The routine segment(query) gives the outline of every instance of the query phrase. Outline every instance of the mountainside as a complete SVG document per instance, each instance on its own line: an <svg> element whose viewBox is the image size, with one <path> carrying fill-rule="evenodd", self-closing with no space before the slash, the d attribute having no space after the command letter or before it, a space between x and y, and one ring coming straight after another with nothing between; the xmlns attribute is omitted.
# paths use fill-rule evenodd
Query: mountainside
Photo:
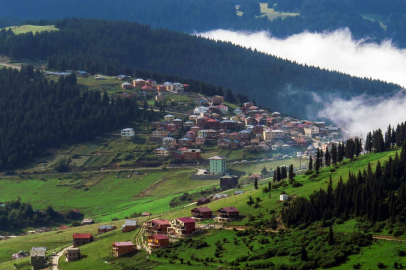
<svg viewBox="0 0 406 270"><path fill-rule="evenodd" d="M332 31L342 28L349 28L357 39L365 38L379 42L385 39L391 39L397 46L406 47L406 39L403 34L406 26L406 4L404 0L395 0L391 1L375 0L342 1L334 0L296 0L292 1L280 0L197 0L193 1L185 0L119 0L114 2L106 0L89 0L85 1L71 0L50 1L38 0L34 1L28 0L1 0L2 8L0 12L0 26L9 26L19 21L44 19L51 20L73 17L82 18L97 18L113 20L125 20L147 24L154 28L163 28L192 33L222 28L227 29L255 31L260 30L269 30L274 36L284 37L305 31L315 32ZM260 3L272 9L271 17L264 9L260 8ZM288 14L296 16L283 16L283 14Z"/></svg>
<svg viewBox="0 0 406 270"><path fill-rule="evenodd" d="M314 104L313 93L326 99L330 94L346 98L364 93L371 95L386 95L398 90L399 86L374 80L357 78L339 73L306 66L223 42L217 42L203 38L161 29L153 30L149 27L129 22L73 19L55 22L60 31L42 32L35 35L31 33L16 35L10 30L0 31L0 53L19 59L23 58L34 59L48 59L48 68L57 70L82 69L94 74L98 73L113 75L125 71L127 67L153 71L203 81L231 89L237 94L246 94L249 90L249 97L256 100L258 104L275 110L280 110L295 115L307 115L309 106ZM313 106L312 111L318 108Z"/></svg>
<svg viewBox="0 0 406 270"><path fill-rule="evenodd" d="M42 154L46 148L58 147L63 143L84 141L94 139L95 137L134 121L139 121L144 118L152 120L153 112L139 110L136 100L110 100L106 92L103 96L100 92L92 91L81 91L77 85L75 75L60 78L57 82L49 82L40 72L34 72L33 66L23 66L21 72L10 69L0 69L0 106L2 110L0 121L1 125L0 130L0 170L9 169L23 164Z"/></svg>

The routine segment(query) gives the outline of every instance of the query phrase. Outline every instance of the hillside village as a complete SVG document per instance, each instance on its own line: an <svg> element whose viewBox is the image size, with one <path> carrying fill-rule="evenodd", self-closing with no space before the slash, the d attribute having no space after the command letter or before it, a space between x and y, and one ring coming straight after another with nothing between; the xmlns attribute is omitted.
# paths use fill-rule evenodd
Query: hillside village
<svg viewBox="0 0 406 270"><path fill-rule="evenodd" d="M340 127L326 126L326 122L317 122L306 120L294 119L290 117L284 117L278 112L270 112L257 106L252 102L243 103L241 107L232 108L226 104L223 96L216 95L212 97L202 97L194 99L195 109L188 111L175 111L165 115L161 121L154 121L150 124L152 132L148 139L160 143L161 147L154 149L154 155L159 159L171 159L175 162L196 162L201 160L201 152L204 151L206 145L214 145L221 149L242 149L247 152L252 151L270 152L284 150L288 152L295 152L298 157L309 158L315 148L321 148L324 152L327 146L331 151L332 145L342 140L343 133ZM176 82L165 82L158 85L155 80L134 79L132 84L125 82L121 88L139 90L145 98L149 92L157 102L164 102L168 94L188 95L190 90L188 85ZM132 140L136 135L134 129L126 128L121 131L121 138ZM117 78L127 78L127 76L121 75ZM304 147L305 151L295 151Z"/></svg>
<svg viewBox="0 0 406 270"><path fill-rule="evenodd" d="M115 78L124 82L119 85L125 92L119 95L123 98L138 98L140 105L154 98L156 107L163 111L162 107L171 95L190 97L194 105L193 109L187 111L171 108L171 113L163 113L163 118L150 123L148 141L161 146L152 151L158 160L181 164L201 163L205 167L197 172L196 179L219 179L222 190L237 187L239 176L227 174L227 157L217 155L208 158L206 162L201 157L207 147L212 148L272 153L269 157L275 159L289 157L278 153L292 154L300 158L307 159L318 148L331 150L332 145L343 140L343 131L338 127L328 126L324 123L283 117L280 112L270 112L257 106L252 102L245 102L239 107L226 102L223 96L204 97L190 92L189 85L176 82L164 82L160 84L153 80L135 79L130 84L131 78L125 75L120 75ZM126 220L121 229L123 234L140 228L141 239L137 244L131 241L111 243L111 255L118 257L133 253L140 249L144 249L149 253L168 246L170 242L196 234L208 226L200 223L209 220L220 224L240 219L240 211L234 207L225 205L214 213L206 204L226 197L230 194L213 194L205 198L200 198L196 201L197 207L192 209L189 217L180 217L170 220L160 218L149 220L140 226L136 220ZM79 247L95 240L91 233L82 233L79 226L73 235L72 246L63 251L67 263L82 259ZM33 247L30 253L32 269L40 269L47 266L46 247ZM136 129L128 127L121 130L120 134L121 140L132 141L138 136ZM99 235L116 230L117 226L101 225L95 234ZM66 76L74 71L48 72L44 74L51 77ZM260 174L249 175L250 183L266 177ZM46 232L53 229L45 227L25 233L30 234ZM21 251L12 255L13 259L27 257L28 253ZM88 74L82 70L76 73L79 78L87 78ZM93 223L93 219L83 219L82 226ZM289 200L289 195L281 194L280 198L281 202ZM95 76L94 80L105 80L105 76ZM60 226L56 230L63 230L70 227ZM234 196L245 192L236 190ZM147 217L151 213L142 213Z"/></svg>

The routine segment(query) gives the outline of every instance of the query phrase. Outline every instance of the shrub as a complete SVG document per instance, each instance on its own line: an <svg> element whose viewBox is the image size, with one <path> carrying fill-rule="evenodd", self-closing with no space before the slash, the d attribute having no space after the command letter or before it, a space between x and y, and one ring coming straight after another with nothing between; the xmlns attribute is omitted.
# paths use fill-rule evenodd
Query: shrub
<svg viewBox="0 0 406 270"><path fill-rule="evenodd" d="M362 264L358 263L353 265L353 269L361 269L361 265Z"/></svg>
<svg viewBox="0 0 406 270"><path fill-rule="evenodd" d="M397 251L398 255L399 256L403 257L406 256L406 254L405 250L399 250Z"/></svg>
<svg viewBox="0 0 406 270"><path fill-rule="evenodd" d="M380 269L384 269L385 267L384 263L380 262L377 264L377 267Z"/></svg>
<svg viewBox="0 0 406 270"><path fill-rule="evenodd" d="M305 170L305 175L309 175L313 174L314 170L307 170L306 172Z"/></svg>
<svg viewBox="0 0 406 270"><path fill-rule="evenodd" d="M299 182L295 181L292 183L292 187L299 187L303 186L303 184Z"/></svg>

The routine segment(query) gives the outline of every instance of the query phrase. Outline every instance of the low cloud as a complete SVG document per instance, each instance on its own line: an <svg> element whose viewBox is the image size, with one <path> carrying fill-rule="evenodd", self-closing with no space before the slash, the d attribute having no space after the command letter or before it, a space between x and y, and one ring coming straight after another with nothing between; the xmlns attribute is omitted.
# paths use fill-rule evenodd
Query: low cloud
<svg viewBox="0 0 406 270"><path fill-rule="evenodd" d="M345 29L329 33L310 33L306 32L294 35L284 39L275 38L267 31L252 33L217 30L198 34L212 39L226 41L262 52L300 63L341 72L355 76L364 77L395 83L406 88L406 50L397 48L389 41L385 41L380 44L369 43L364 40L354 40L349 30ZM388 124L396 125L406 120L406 91L402 90L394 96L377 98L363 95L347 100L335 97L330 97L329 102L324 102L324 109L318 112L318 117L329 119L337 125L344 127L353 135L361 135L365 138L366 133L379 128L385 131ZM319 96L314 96L315 102L321 105Z"/></svg>
<svg viewBox="0 0 406 270"><path fill-rule="evenodd" d="M306 32L299 34L293 35L285 39L280 39L273 37L270 33L265 31L253 33L228 31L229 30L216 30L197 34L212 39L226 41L262 52L300 63L337 71L360 77L372 78L394 83L406 87L406 50L397 48L389 41L382 42L381 44L367 43L363 40L353 40L351 33L347 28L330 33L312 33Z"/></svg>
<svg viewBox="0 0 406 270"><path fill-rule="evenodd" d="M350 100L346 100L338 98L333 99L327 104L323 110L318 113L318 117L322 117L330 119L336 124L345 128L352 134L350 135L358 136L362 135L364 139L367 132L381 128L384 132L389 124L396 125L406 120L406 91L402 90L392 97L388 98L379 97L379 98L363 95L355 97Z"/></svg>

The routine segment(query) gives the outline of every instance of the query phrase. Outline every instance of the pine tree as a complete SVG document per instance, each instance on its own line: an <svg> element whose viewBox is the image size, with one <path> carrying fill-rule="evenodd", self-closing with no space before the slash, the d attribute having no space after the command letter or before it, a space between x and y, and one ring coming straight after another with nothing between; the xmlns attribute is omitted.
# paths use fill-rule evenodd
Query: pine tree
<svg viewBox="0 0 406 270"><path fill-rule="evenodd" d="M336 167L337 161L338 157L337 159L337 149L336 144L333 144L331 154L331 160L334 168Z"/></svg>
<svg viewBox="0 0 406 270"><path fill-rule="evenodd" d="M334 233L332 227L333 226L330 226L329 231L328 238L328 242L330 246L334 244Z"/></svg>
<svg viewBox="0 0 406 270"><path fill-rule="evenodd" d="M289 180L292 181L294 180L295 175L293 165L292 163L289 167Z"/></svg>
<svg viewBox="0 0 406 270"><path fill-rule="evenodd" d="M370 154L372 151L372 146L373 148L372 139L372 135L370 131L368 134L367 132L367 135L365 144L366 152L367 150Z"/></svg>
<svg viewBox="0 0 406 270"><path fill-rule="evenodd" d="M301 261L307 261L308 259L308 255L306 250L304 246L302 246L301 249Z"/></svg>
<svg viewBox="0 0 406 270"><path fill-rule="evenodd" d="M253 201L252 196L249 196L249 201L248 199L247 204L251 207L254 203L254 199Z"/></svg>
<svg viewBox="0 0 406 270"><path fill-rule="evenodd" d="M331 160L329 151L328 150L328 146L326 149L325 158L325 162L326 166L330 167L330 160Z"/></svg>
<svg viewBox="0 0 406 270"><path fill-rule="evenodd" d="M280 167L277 167L277 181L281 181L282 179L281 171Z"/></svg>
<svg viewBox="0 0 406 270"><path fill-rule="evenodd" d="M259 179L255 178L254 183L254 188L257 189L258 189L258 180Z"/></svg>
<svg viewBox="0 0 406 270"><path fill-rule="evenodd" d="M312 156L310 156L309 161L308 169L311 170L313 170L313 161Z"/></svg>
<svg viewBox="0 0 406 270"><path fill-rule="evenodd" d="M319 174L320 166L320 153L318 150L317 152L315 164L315 168L314 168L316 172L316 174Z"/></svg>

